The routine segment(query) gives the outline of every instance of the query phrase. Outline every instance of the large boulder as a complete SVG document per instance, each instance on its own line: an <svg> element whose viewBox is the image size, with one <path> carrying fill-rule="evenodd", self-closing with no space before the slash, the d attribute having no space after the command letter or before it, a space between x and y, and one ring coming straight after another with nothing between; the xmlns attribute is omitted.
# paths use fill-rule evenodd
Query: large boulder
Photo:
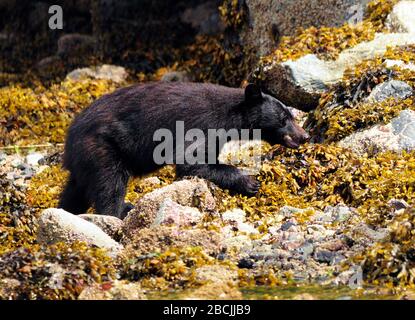
<svg viewBox="0 0 415 320"><path fill-rule="evenodd" d="M322 26L342 26L345 22L356 23L362 21L365 10L366 4L369 0L310 0L306 1L300 0L246 0L246 6L247 16L246 27L242 28L240 36L243 42L246 46L255 48L258 55L264 55L269 54L271 50L275 48L278 36L285 35L293 35L300 28L307 28L313 26L317 27Z"/></svg>
<svg viewBox="0 0 415 320"><path fill-rule="evenodd" d="M348 68L352 68L362 61L373 58L386 52L388 46L399 46L415 44L415 34L407 33L393 33L391 34L377 34L372 41L363 42L352 48L344 50L335 61L327 61L319 59L317 56L309 54L294 61L290 60L282 63L273 63L263 68L262 73L264 74L263 85L267 90L284 102L299 109L307 111L314 109L318 104L319 99L323 93L328 91L331 86L341 81L345 72Z"/></svg>
<svg viewBox="0 0 415 320"><path fill-rule="evenodd" d="M110 255L115 256L123 249L122 245L116 242L96 225L66 211L61 209L50 208L43 211L38 220L39 225L37 239L39 243L48 245L59 242L72 243L78 241L85 242L90 245L105 249L109 252Z"/></svg>
<svg viewBox="0 0 415 320"><path fill-rule="evenodd" d="M147 194L138 201L134 209L131 210L123 222L123 229L124 233L127 237L131 235L138 229L148 227L155 223L159 223L168 221L172 222L181 220L180 224L187 224L182 220L187 217L190 224L201 217L194 211L190 212L189 209L184 209L183 206L186 207L196 208L202 212L212 212L215 208L216 204L214 199L205 180L195 178L185 180L177 181L172 184ZM175 206L175 212L169 213L170 217L167 217L167 213L164 207L169 206L173 209L172 201L181 206ZM168 198L172 202L165 202ZM176 216L176 218L172 218L171 214Z"/></svg>

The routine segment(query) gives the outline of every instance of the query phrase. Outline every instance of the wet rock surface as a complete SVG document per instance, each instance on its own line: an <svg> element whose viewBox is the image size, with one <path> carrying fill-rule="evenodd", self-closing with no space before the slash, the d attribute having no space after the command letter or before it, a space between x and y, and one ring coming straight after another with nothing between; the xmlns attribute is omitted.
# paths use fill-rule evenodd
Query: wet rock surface
<svg viewBox="0 0 415 320"><path fill-rule="evenodd" d="M77 241L85 242L91 245L101 248L107 249L111 255L116 255L121 251L122 246L114 240L97 226L96 225L76 216L61 209L48 209L43 212L39 218L39 228L37 236L38 242L44 244L53 244L58 242L71 243Z"/></svg>

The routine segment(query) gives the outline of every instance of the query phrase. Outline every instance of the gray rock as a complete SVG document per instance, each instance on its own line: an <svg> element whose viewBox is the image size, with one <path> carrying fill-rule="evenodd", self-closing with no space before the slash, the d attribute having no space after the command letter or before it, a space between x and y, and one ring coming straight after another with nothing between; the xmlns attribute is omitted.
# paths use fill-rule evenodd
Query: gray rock
<svg viewBox="0 0 415 320"><path fill-rule="evenodd" d="M405 110L400 113L398 117L394 118L391 122L392 127L394 135L399 135L400 139L399 144L400 148L406 150L412 150L415 146L415 112L411 110Z"/></svg>
<svg viewBox="0 0 415 320"><path fill-rule="evenodd" d="M316 248L313 258L317 261L323 263L331 264L334 259L336 254L335 253L328 250L323 250L318 248L317 250Z"/></svg>
<svg viewBox="0 0 415 320"><path fill-rule="evenodd" d="M207 184L204 180L196 178L185 180L177 181L168 186L157 189L147 194L139 200L134 209L131 210L123 222L123 229L124 233L127 237L133 234L135 230L149 226L153 224L165 200L168 199L182 206L196 208L203 212L211 212L215 209L216 203L214 198L211 193Z"/></svg>
<svg viewBox="0 0 415 320"><path fill-rule="evenodd" d="M118 218L113 216L94 214L82 214L77 217L79 217L96 225L112 238L115 240L119 240L121 238L122 234L122 220Z"/></svg>
<svg viewBox="0 0 415 320"><path fill-rule="evenodd" d="M38 242L45 245L61 242L71 243L77 241L85 242L90 245L105 249L106 249L111 256L115 256L124 248L98 227L94 224L87 221L61 209L55 209L53 208L44 210L38 219L39 225L37 237Z"/></svg>
<svg viewBox="0 0 415 320"><path fill-rule="evenodd" d="M117 83L121 83L125 82L128 76L127 71L123 67L111 65L103 65L98 67L84 68L76 69L69 73L65 78L74 81L78 81L85 78L111 80Z"/></svg>
<svg viewBox="0 0 415 320"><path fill-rule="evenodd" d="M370 102L381 102L389 98L395 98L400 100L407 98L413 94L413 90L411 86L406 83L402 81L395 80L391 80L380 84L375 87L367 99Z"/></svg>
<svg viewBox="0 0 415 320"><path fill-rule="evenodd" d="M386 25L390 32L402 32L415 33L415 1L399 1L394 7L392 11L387 18Z"/></svg>

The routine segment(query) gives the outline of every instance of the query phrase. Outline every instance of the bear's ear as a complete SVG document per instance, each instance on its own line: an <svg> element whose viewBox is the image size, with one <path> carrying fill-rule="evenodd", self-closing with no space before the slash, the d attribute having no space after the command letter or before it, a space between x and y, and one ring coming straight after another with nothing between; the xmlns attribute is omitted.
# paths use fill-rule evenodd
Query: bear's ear
<svg viewBox="0 0 415 320"><path fill-rule="evenodd" d="M262 100L262 94L260 89L259 86L258 86L254 84L248 84L248 85L245 89L245 101L250 102L257 102Z"/></svg>

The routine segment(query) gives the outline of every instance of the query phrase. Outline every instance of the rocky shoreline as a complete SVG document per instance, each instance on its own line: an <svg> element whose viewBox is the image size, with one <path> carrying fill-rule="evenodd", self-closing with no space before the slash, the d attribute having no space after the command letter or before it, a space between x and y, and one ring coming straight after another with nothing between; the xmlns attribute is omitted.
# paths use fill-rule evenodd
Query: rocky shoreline
<svg viewBox="0 0 415 320"><path fill-rule="evenodd" d="M342 292L333 298L379 297L414 299L415 255L414 249L415 201L415 30L410 22L415 18L415 1L378 1L369 4L372 10L361 23L320 29L321 39L313 27L281 40L279 50L261 57L252 78L296 109L295 115L312 136L312 142L294 150L259 143L227 148L222 157L225 162L230 153L242 154L257 149L263 153L262 169L257 177L261 184L259 194L250 198L231 194L207 181L195 178L176 181L173 167L166 167L151 175L130 182L127 198L135 207L124 220L108 216L95 215L92 211L77 217L56 207L58 197L67 175L60 165L65 129L74 115L96 98L128 83L131 78L127 69L109 65L73 70L64 80L49 87L31 88L11 84L0 89L0 116L6 119L0 134L0 299L154 299L174 293L176 299L241 299L248 296L247 291L264 288L281 288L281 293L260 296L277 299L283 297L283 288L317 286ZM193 77L185 64L182 68L164 69L157 75L160 79L185 81ZM309 294L292 294L291 299L319 299L318 293ZM357 38L370 23L373 33ZM316 37L321 42L319 46L311 43Z"/></svg>

